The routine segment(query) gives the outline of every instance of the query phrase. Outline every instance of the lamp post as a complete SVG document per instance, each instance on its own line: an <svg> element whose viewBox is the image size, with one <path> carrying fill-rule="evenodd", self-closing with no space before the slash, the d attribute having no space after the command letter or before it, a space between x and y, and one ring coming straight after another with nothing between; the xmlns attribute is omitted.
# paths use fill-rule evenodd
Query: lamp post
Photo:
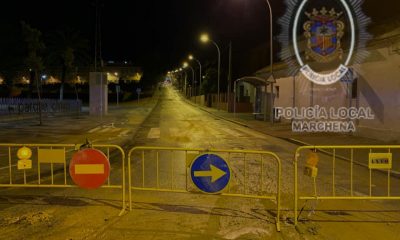
<svg viewBox="0 0 400 240"><path fill-rule="evenodd" d="M272 8L269 0L266 0L266 2L268 6L270 18L270 77L273 77L273 19ZM274 103L273 88L273 82L270 83L271 87L271 98L270 96L271 101L271 105L270 122L273 123L274 121ZM265 87L265 112L266 113L267 111L267 103L266 105L267 97L267 86L268 84L266 80ZM265 115L264 113L264 121L267 121L266 114Z"/></svg>
<svg viewBox="0 0 400 240"><path fill-rule="evenodd" d="M190 68L192 72L192 83L194 90L195 93L195 85L196 87L195 82L195 73L193 68L186 62L183 63L183 68Z"/></svg>
<svg viewBox="0 0 400 240"><path fill-rule="evenodd" d="M202 82L202 67L201 63L198 59L194 58L194 56L193 55L189 55L189 60L194 60L198 63L199 67L199 93L200 95L200 91Z"/></svg>
<svg viewBox="0 0 400 240"><path fill-rule="evenodd" d="M218 74L217 89L218 95L217 93L218 102L217 109L220 110L220 72L221 58L221 54L220 49L216 42L209 38L208 34L202 34L200 38L201 42L205 43L210 42L217 48L218 56Z"/></svg>

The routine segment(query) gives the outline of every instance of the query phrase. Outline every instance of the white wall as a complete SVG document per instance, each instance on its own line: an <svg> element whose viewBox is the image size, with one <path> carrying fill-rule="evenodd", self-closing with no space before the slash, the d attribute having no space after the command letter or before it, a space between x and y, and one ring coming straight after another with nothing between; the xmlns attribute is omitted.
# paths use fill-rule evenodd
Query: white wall
<svg viewBox="0 0 400 240"><path fill-rule="evenodd" d="M313 84L307 79L303 75L298 74L295 79L291 77L277 79L275 86L279 86L279 98L275 98L275 107L298 107L298 108L318 105L326 107L346 107L350 105L350 101L348 97L348 93L347 84L340 82L334 84L329 86L325 86ZM293 91L293 86L295 89L295 94Z"/></svg>
<svg viewBox="0 0 400 240"><path fill-rule="evenodd" d="M358 75L358 94L357 99L350 100L348 93L348 84L340 82L329 86L324 86L314 85L314 92L311 94L311 82L300 74L296 75L295 86L295 107L306 107L314 105L318 105L326 107L346 107L350 106L361 107L371 107L375 116L375 120L361 120L357 121L357 130L356 135L373 138L385 141L396 141L400 142L400 55L395 53L390 53L389 47L383 47L377 50L370 50L371 55L364 64L353 66ZM275 107L293 107L293 77L279 78L276 84L280 89L280 97L275 99Z"/></svg>
<svg viewBox="0 0 400 240"><path fill-rule="evenodd" d="M377 50L371 51L373 61L362 64L359 68L358 72L360 76L358 84L358 95L359 93L358 104L361 107L371 107L375 114L375 120L359 120L359 127L360 131L357 134L364 136L390 141L400 141L400 54L389 53L389 48L382 48Z"/></svg>

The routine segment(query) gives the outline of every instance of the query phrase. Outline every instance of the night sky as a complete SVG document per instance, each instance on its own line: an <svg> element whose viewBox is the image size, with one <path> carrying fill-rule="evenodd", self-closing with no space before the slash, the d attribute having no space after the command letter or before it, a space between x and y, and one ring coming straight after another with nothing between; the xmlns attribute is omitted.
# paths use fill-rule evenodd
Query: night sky
<svg viewBox="0 0 400 240"><path fill-rule="evenodd" d="M135 64L148 69L163 71L178 67L189 53L194 53L201 61L211 60L217 56L214 47L201 45L198 40L199 34L203 32L209 32L211 37L220 44L226 57L228 42L233 41L234 51L237 59L244 52L248 51L256 46L267 42L268 36L268 12L264 0L167 0L159 1L145 0L141 1L137 0L126 1L118 0L102 0L102 29L103 59L119 61L130 60ZM95 15L94 0L21 1L15 0L1 3L2 7L1 21L18 26L19 21L24 20L45 34L66 27L71 27L79 30L85 38L89 39L93 48ZM379 6L396 5L375 13L375 0L367 0L365 5L367 14L377 21L386 16L395 15L399 12L399 1L382 0ZM283 0L271 0L275 20L284 14L284 5ZM275 33L280 34L277 26Z"/></svg>

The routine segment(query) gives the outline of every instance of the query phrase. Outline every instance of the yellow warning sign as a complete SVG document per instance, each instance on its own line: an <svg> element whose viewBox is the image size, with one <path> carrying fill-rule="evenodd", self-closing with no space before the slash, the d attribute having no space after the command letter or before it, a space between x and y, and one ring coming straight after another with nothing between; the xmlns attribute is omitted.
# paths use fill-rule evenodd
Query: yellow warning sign
<svg viewBox="0 0 400 240"><path fill-rule="evenodd" d="M65 163L65 150L63 149L38 149L38 159L39 163Z"/></svg>
<svg viewBox="0 0 400 240"><path fill-rule="evenodd" d="M307 156L307 160L306 165L316 167L319 161L319 157L317 153L314 151L310 151Z"/></svg>
<svg viewBox="0 0 400 240"><path fill-rule="evenodd" d="M392 153L370 153L369 156L369 168L372 169L391 169L392 167Z"/></svg>
<svg viewBox="0 0 400 240"><path fill-rule="evenodd" d="M17 164L17 166L18 170L22 170L31 169L32 167L32 161L30 160L25 159L23 160L19 160Z"/></svg>
<svg viewBox="0 0 400 240"><path fill-rule="evenodd" d="M317 165L319 161L319 157L316 151L310 151L307 156L306 167L305 165L304 171L304 175L315 178L317 177L318 171Z"/></svg>
<svg viewBox="0 0 400 240"><path fill-rule="evenodd" d="M32 167L32 162L30 159L32 155L32 152L30 148L24 146L24 147L19 148L17 152L17 156L19 159L17 163L17 166L18 170L22 170L31 169Z"/></svg>

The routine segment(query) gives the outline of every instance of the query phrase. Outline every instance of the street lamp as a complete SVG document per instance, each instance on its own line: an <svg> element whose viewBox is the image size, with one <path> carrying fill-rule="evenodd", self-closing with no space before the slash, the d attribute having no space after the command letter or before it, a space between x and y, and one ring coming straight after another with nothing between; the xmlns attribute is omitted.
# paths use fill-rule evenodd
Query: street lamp
<svg viewBox="0 0 400 240"><path fill-rule="evenodd" d="M273 19L272 8L270 3L269 0L266 0L267 5L268 5L270 16L270 76L273 77ZM274 102L273 91L273 82L271 82L271 111L270 120L272 124L274 120L274 107L273 100ZM267 81L265 84L265 112L267 112L267 106L266 102L267 94L266 95L267 89ZM266 121L266 113L264 116L264 121Z"/></svg>
<svg viewBox="0 0 400 240"><path fill-rule="evenodd" d="M180 74L180 80L182 88L182 92L183 91L185 96L186 96L186 92L187 80L187 74L185 70L184 72L182 68L180 68L175 71ZM182 81L183 79L183 83Z"/></svg>
<svg viewBox="0 0 400 240"><path fill-rule="evenodd" d="M196 84L195 83L195 76L194 69L186 62L183 63L183 68L190 68L192 72L192 83L194 84L192 84L194 88L194 92L196 92L195 89Z"/></svg>
<svg viewBox="0 0 400 240"><path fill-rule="evenodd" d="M217 89L218 95L217 93L218 103L217 107L219 111L220 109L220 72L221 58L221 54L219 46L216 43L216 42L209 38L208 34L202 34L200 37L200 41L204 43L206 43L210 42L217 48L218 56L218 74Z"/></svg>
<svg viewBox="0 0 400 240"><path fill-rule="evenodd" d="M192 55L189 55L189 60L193 61L191 60L195 60L198 63L199 67L199 80L200 78L199 83L199 92L200 94L200 90L202 82L202 67L201 62Z"/></svg>

